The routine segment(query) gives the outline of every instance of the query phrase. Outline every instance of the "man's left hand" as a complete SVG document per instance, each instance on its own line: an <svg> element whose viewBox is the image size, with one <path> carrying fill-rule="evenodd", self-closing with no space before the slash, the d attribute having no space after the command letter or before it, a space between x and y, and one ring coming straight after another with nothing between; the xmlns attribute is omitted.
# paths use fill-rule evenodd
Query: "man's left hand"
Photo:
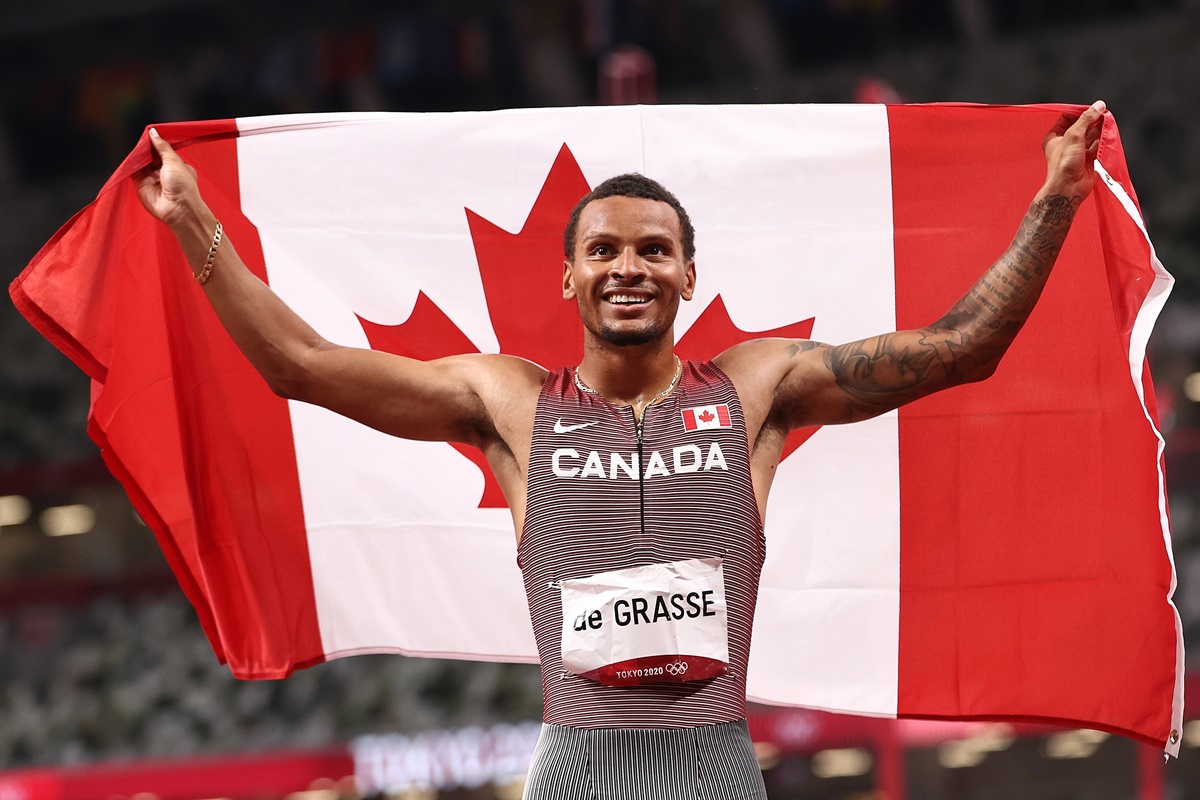
<svg viewBox="0 0 1200 800"><path fill-rule="evenodd" d="M1094 164L1097 154L1106 106L1103 101L1096 101L1078 116L1068 113L1063 114L1043 140L1043 148L1047 162L1047 176L1044 193L1064 196L1078 202L1090 193L1096 178Z"/></svg>

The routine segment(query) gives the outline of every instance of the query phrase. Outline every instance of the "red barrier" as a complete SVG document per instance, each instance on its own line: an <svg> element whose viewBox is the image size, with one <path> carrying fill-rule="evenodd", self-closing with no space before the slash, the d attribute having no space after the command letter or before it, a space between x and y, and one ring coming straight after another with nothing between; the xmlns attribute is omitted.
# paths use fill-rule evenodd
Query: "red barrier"
<svg viewBox="0 0 1200 800"><path fill-rule="evenodd" d="M354 766L349 754L343 751L317 751L146 761L124 764L107 764L18 771L0 774L0 798L7 800L109 800L150 792L162 800L194 800L201 797L219 797L234 800L259 800L264 797L282 797L290 793L309 789L320 779L336 781L353 774Z"/></svg>

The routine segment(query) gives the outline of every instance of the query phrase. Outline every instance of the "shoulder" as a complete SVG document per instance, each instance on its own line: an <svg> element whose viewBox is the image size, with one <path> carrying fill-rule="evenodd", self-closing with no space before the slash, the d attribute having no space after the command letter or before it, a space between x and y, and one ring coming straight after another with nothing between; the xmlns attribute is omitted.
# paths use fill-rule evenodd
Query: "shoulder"
<svg viewBox="0 0 1200 800"><path fill-rule="evenodd" d="M489 429L504 428L505 419L521 418L526 410L532 415L541 388L549 373L537 364L522 358L501 354L483 354L476 353L450 356L425 362L443 384L455 386L462 392L474 397L475 413L469 423L480 435L486 435ZM433 392L422 399L432 403L445 401ZM420 395L421 389L419 384L415 389Z"/></svg>
<svg viewBox="0 0 1200 800"><path fill-rule="evenodd" d="M527 359L504 354L466 354L443 359L446 363L466 375L479 395L485 399L497 395L512 398L531 395L535 398L550 373L546 369Z"/></svg>
<svg viewBox="0 0 1200 800"><path fill-rule="evenodd" d="M812 356L805 356L828 346L819 342L805 339L761 338L740 343L729 348L713 359L713 363L726 373L735 384L755 385L759 384L776 385L794 368Z"/></svg>
<svg viewBox="0 0 1200 800"><path fill-rule="evenodd" d="M805 339L762 338L747 341L729 348L714 359L713 363L728 375L735 387L746 413L747 421L753 435L783 405L787 404L789 395L795 386L802 386L808 383L807 377L821 369L827 344Z"/></svg>
<svg viewBox="0 0 1200 800"><path fill-rule="evenodd" d="M478 445L483 449L494 469L501 469L506 459L516 458L516 463L524 465L527 461L529 445L540 392L550 372L527 359L501 354L466 354L441 360L451 368L459 370L480 402L480 416L477 421Z"/></svg>
<svg viewBox="0 0 1200 800"><path fill-rule="evenodd" d="M530 360L517 356L502 354L482 354L480 358L489 360L495 370L514 379L523 381L539 387L550 374L550 371Z"/></svg>

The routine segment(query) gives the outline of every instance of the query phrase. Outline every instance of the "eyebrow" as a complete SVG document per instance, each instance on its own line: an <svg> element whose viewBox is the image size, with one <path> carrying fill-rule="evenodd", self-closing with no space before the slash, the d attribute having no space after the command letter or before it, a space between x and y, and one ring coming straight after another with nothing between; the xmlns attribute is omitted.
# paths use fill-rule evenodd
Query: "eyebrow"
<svg viewBox="0 0 1200 800"><path fill-rule="evenodd" d="M633 241L644 242L650 241L657 242L674 242L676 238L668 228L660 228L645 232L634 237ZM604 229L591 229L583 231L579 241L585 243L601 239L616 239L621 237L612 230Z"/></svg>

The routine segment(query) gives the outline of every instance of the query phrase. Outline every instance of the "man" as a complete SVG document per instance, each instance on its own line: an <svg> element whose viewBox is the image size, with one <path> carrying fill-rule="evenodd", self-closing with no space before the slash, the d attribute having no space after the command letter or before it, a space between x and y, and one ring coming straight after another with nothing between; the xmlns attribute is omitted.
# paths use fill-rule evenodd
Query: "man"
<svg viewBox="0 0 1200 800"><path fill-rule="evenodd" d="M796 427L849 422L872 417L933 392L990 376L1038 299L1078 208L1091 190L1104 103L1096 102L1075 120L1064 115L1043 140L1048 173L1007 251L942 318L922 329L896 332L842 345L768 339L738 344L708 362L682 362L675 357L673 325L680 300L691 300L696 278L692 224L674 195L642 176L621 176L602 183L575 207L564 238L563 297L577 303L585 331L583 362L551 371L516 357L471 354L425 362L327 343L246 269L199 194L194 174L155 131L150 136L161 163L139 176L138 193L147 210L170 226L224 326L276 394L321 405L394 436L468 443L483 451L510 504L543 673L546 724L527 784L527 797L765 797L745 726L745 673L763 547L762 518L786 434Z"/></svg>

